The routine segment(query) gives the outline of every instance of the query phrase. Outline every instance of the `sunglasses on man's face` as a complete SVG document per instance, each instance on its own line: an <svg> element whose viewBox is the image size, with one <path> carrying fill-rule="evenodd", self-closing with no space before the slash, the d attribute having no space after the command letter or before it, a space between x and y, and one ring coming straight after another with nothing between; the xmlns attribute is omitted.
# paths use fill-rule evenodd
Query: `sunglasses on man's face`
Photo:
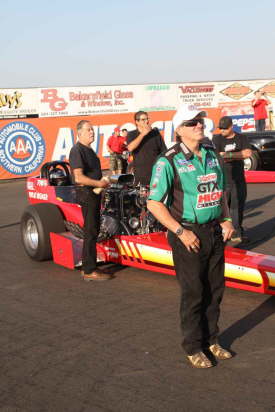
<svg viewBox="0 0 275 412"><path fill-rule="evenodd" d="M194 119L187 121L183 122L182 125L182 126L189 127L193 127L197 126L198 123L202 125L203 127L204 125L204 119L202 118L197 118L199 119Z"/></svg>

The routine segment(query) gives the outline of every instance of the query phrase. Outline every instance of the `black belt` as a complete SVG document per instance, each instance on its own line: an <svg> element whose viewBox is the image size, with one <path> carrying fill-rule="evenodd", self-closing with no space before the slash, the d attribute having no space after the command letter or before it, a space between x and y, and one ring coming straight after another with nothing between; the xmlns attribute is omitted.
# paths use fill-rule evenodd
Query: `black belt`
<svg viewBox="0 0 275 412"><path fill-rule="evenodd" d="M191 230L193 229L191 228L204 228L213 227L219 224L219 220L218 222L217 218L206 223L201 224L197 223L188 222L186 221L182 221L181 224L184 228Z"/></svg>

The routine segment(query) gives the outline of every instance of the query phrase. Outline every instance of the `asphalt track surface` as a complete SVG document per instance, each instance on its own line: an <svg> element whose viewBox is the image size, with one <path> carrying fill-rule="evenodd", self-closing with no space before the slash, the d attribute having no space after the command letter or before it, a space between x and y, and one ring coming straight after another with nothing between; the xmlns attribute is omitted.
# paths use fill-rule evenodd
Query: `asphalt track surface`
<svg viewBox="0 0 275 412"><path fill-rule="evenodd" d="M71 411L76 412L169 411L275 411L275 297L227 288L222 305L220 342L235 354L233 359L221 362L214 368L203 370L193 369L186 360L181 348L178 310L179 300L179 289L175 277L129 268L111 267L117 276L113 281L98 283L86 283L80 280L78 271L71 271L56 265L52 261L40 263L32 261L26 256L21 246L18 223L22 212L27 203L24 191L25 181L0 183L0 227L1 253L0 314L1 323L0 344L0 411ZM274 255L275 219L275 184L248 185L248 198L245 216L245 224L252 239L249 249Z"/></svg>

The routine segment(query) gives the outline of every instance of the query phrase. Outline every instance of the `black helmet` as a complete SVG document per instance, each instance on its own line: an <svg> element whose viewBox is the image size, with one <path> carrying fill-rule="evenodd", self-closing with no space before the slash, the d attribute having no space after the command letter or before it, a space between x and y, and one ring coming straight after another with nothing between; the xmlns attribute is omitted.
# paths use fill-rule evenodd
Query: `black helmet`
<svg viewBox="0 0 275 412"><path fill-rule="evenodd" d="M51 170L49 174L49 180L51 185L56 186L61 186L68 185L68 179L65 173L62 169L58 168L55 168Z"/></svg>

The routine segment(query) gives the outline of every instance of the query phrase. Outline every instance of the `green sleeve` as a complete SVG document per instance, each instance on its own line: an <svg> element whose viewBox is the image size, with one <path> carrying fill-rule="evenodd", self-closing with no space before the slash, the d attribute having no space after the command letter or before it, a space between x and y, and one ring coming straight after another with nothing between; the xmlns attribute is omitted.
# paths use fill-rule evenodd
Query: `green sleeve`
<svg viewBox="0 0 275 412"><path fill-rule="evenodd" d="M172 186L173 186L174 174L173 168L169 162L165 157L160 157L157 161L153 167L151 180L150 187L149 200L153 200L158 201L164 203L169 198Z"/></svg>

